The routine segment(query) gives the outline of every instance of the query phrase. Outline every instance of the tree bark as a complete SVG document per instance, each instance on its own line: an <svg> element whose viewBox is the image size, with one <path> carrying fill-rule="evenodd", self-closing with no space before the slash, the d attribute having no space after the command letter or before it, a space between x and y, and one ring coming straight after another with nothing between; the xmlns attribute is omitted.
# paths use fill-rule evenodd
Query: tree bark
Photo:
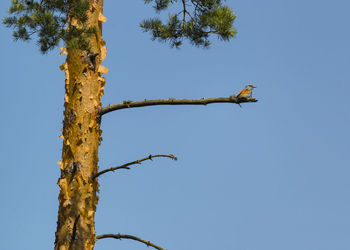
<svg viewBox="0 0 350 250"><path fill-rule="evenodd" d="M106 69L100 65L106 54L106 48L102 39L102 23L105 19L102 14L103 10L103 0L92 0L89 8L87 26L96 27L96 33L88 38L92 51L84 51L77 49L68 49L63 51L67 54L66 62L61 67L65 72L66 77L63 130L62 136L63 140L62 161L60 161L61 173L58 183L60 189L59 198L59 206L55 246L55 250L68 250L93 249L96 240L95 231L95 214L98 201L98 180L91 177L98 172L98 149L102 132L100 128L100 116L98 112L101 108L101 98L103 94L105 80L102 76ZM73 19L69 21L68 29L79 24Z"/></svg>

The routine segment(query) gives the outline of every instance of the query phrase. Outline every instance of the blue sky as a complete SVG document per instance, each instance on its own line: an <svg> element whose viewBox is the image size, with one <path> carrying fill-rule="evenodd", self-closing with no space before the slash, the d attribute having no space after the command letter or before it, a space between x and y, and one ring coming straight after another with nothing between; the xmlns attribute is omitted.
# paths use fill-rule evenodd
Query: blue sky
<svg viewBox="0 0 350 250"><path fill-rule="evenodd" d="M348 13L350 2L345 0L293 0L230 0L226 2L236 13L237 37L228 43L214 40L210 50L195 48L186 43L181 50L172 49L166 44L151 41L149 34L141 32L138 25L141 20L154 15L153 10L141 1L118 1L105 0L105 15L108 19L104 26L104 38L107 42L108 54L103 64L111 70L106 76L107 82L102 104L106 105L128 100L167 98L194 98L226 96L236 93L247 83L254 83L257 87L254 93L259 103L241 105L215 104L206 106L152 107L118 111L105 115L102 123L103 135L99 165L101 169L118 165L141 158L149 154L172 153L180 159L176 162L166 159L156 159L131 169L100 176L100 199L96 215L96 234L121 233L137 235L171 250L215 250L350 250L350 168L350 121L348 95L350 91L350 39ZM64 60L56 50L42 57L34 43L13 43L10 29L0 26L3 59L1 63L1 136L2 180L0 184L2 203L0 210L1 233L0 249L8 250L29 249L52 249L57 220L59 167L56 162L61 158L62 141L59 137L63 119L64 75L58 68ZM96 243L95 249L147 249L145 245L134 241L105 239ZM10 1L0 1L1 16L5 15Z"/></svg>

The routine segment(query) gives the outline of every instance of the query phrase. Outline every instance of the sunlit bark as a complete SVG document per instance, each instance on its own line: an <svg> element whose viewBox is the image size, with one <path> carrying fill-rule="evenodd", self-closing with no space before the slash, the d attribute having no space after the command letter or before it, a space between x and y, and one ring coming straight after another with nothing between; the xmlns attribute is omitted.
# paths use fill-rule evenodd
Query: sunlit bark
<svg viewBox="0 0 350 250"><path fill-rule="evenodd" d="M103 0L90 1L90 9L88 12L88 20L85 25L96 27L96 35L90 37L89 40L91 47L91 51L83 51L76 49L63 50L68 53L66 61L61 67L66 75L63 131L62 135L63 141L62 161L60 162L61 168L61 174L58 183L60 189L59 200L59 207L55 247L56 250L64 250L93 249L96 240L95 233L95 218L96 206L98 202L98 184L97 179L92 179L92 175L98 172L98 148L101 136L100 123L100 117L98 112L101 108L101 99L103 92L105 81L102 75L106 68L100 66L105 54L104 42L102 40L102 25L101 21L105 21L102 15L103 7ZM68 28L78 24L74 20L70 20Z"/></svg>

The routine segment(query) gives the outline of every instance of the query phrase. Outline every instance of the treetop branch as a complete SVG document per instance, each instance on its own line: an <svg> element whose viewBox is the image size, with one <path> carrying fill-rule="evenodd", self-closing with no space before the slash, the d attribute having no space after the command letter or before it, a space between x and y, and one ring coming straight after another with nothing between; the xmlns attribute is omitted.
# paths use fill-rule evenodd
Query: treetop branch
<svg viewBox="0 0 350 250"><path fill-rule="evenodd" d="M108 238L121 239L131 239L137 241L138 241L154 248L160 250L165 250L165 249L160 247L149 241L147 241L138 237L130 235L122 234L102 234L104 235L100 235L96 236L97 240L99 240L104 238Z"/></svg>
<svg viewBox="0 0 350 250"><path fill-rule="evenodd" d="M99 114L102 115L117 110L129 108L143 107L147 106L166 105L205 105L215 103L231 103L238 104L252 102L256 102L259 100L252 98L238 97L234 96L226 97L207 98L195 99L177 99L173 98L165 99L147 100L137 101L130 101L130 100L115 104L104 107L100 110Z"/></svg>
<svg viewBox="0 0 350 250"><path fill-rule="evenodd" d="M92 179L94 179L99 176L103 174L108 172L113 171L120 169L128 169L129 171L130 167L128 166L136 164L140 164L144 161L148 160L152 160L154 158L161 157L165 157L170 158L174 160L177 160L177 156L176 158L173 154L167 154L169 155L163 154L159 154L157 155L150 155L141 159L124 164L120 166L114 167L109 168L101 171L97 173L92 176Z"/></svg>

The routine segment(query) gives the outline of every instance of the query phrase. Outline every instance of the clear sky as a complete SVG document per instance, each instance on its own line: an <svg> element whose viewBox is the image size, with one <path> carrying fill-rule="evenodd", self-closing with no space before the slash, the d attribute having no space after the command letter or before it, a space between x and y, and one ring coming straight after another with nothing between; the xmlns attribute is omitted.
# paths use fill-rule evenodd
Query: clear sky
<svg viewBox="0 0 350 250"><path fill-rule="evenodd" d="M103 105L124 101L175 97L180 98L224 97L237 93L247 82L257 85L254 95L260 102L240 106L229 104L216 104L205 106L148 107L114 112L102 117L103 140L99 155L101 169L122 164L152 154L175 154L180 160L157 159L132 169L100 176L100 198L96 215L96 234L113 233L132 234L151 241L167 249L176 250L350 250L350 244L350 131L350 105L347 99L350 91L350 43L349 18L350 0L230 0L226 2L236 13L237 37L228 43L213 39L213 47L208 50L191 47L187 42L181 50L171 49L168 45L150 41L150 35L141 31L138 25L143 19L154 15L153 10L140 0L130 1L105 0L105 15L108 19L104 26L104 36L109 51L104 64L109 70ZM59 167L56 162L61 159L62 142L59 137L63 118L64 86L64 74L58 67L65 61L56 50L43 57L34 43L14 43L11 37L12 31L0 25L0 45L2 49L0 98L1 116L1 171L0 192L1 196L0 219L0 250L45 250L53 248L57 217ZM106 239L96 243L95 250L123 249L144 250L146 246L135 241ZM5 16L10 0L0 0L1 16Z"/></svg>

